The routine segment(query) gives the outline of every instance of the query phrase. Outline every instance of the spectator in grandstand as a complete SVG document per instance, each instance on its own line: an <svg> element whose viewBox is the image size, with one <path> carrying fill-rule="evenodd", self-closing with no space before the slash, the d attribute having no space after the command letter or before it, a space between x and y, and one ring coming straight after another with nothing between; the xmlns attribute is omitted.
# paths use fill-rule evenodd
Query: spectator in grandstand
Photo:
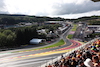
<svg viewBox="0 0 100 67"><path fill-rule="evenodd" d="M99 60L100 60L100 51L97 55Z"/></svg>
<svg viewBox="0 0 100 67"><path fill-rule="evenodd" d="M95 67L100 67L100 62L98 56L93 56L92 59L94 66Z"/></svg>
<svg viewBox="0 0 100 67"><path fill-rule="evenodd" d="M91 59L89 58L88 58L84 61L84 65L87 67L94 67Z"/></svg>
<svg viewBox="0 0 100 67"><path fill-rule="evenodd" d="M49 66L46 67L52 67L52 65L50 63Z"/></svg>
<svg viewBox="0 0 100 67"><path fill-rule="evenodd" d="M84 61L82 60L81 60L77 63L79 64L75 67L87 67L84 65Z"/></svg>

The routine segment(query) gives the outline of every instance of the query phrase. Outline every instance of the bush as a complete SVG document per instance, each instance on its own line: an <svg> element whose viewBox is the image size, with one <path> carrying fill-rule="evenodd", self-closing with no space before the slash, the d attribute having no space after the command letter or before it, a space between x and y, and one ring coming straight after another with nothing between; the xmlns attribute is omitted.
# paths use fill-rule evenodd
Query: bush
<svg viewBox="0 0 100 67"><path fill-rule="evenodd" d="M69 39L72 39L73 37L72 33L71 35L70 33L68 36Z"/></svg>

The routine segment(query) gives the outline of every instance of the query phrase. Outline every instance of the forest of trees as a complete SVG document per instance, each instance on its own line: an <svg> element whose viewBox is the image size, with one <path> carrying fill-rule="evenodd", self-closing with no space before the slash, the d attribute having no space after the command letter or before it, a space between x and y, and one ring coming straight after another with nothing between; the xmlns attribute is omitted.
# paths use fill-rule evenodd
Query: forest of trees
<svg viewBox="0 0 100 67"><path fill-rule="evenodd" d="M11 30L9 29L4 30L0 30L1 31L0 34L0 48L3 47L1 48L7 47L5 48L13 47L17 47L25 44L29 44L29 41L33 38L39 37L38 36L37 32L35 28L27 27L22 27L24 28L19 28Z"/></svg>
<svg viewBox="0 0 100 67"><path fill-rule="evenodd" d="M38 16L34 16L22 15L10 15L4 14L0 14L0 24L4 24L9 25L17 24L21 22L31 22L29 23L36 22L41 23L45 21L64 21L65 19L64 18L56 17L50 18L52 17L47 17L43 16L43 17Z"/></svg>
<svg viewBox="0 0 100 67"><path fill-rule="evenodd" d="M80 22L81 21L86 23L90 25L100 25L100 16L92 16L88 17L83 17L76 19L70 19L76 23Z"/></svg>
<svg viewBox="0 0 100 67"><path fill-rule="evenodd" d="M87 22L90 24L88 25L100 25L100 20L91 20Z"/></svg>
<svg viewBox="0 0 100 67"><path fill-rule="evenodd" d="M49 24L40 26L36 25L23 27L15 28L1 29L0 32L0 48L4 48L15 47L20 47L18 46L29 44L29 41L34 38L38 38L47 39L47 38L46 34L39 34L38 35L37 30L44 29L48 29L48 31L51 31L52 29L52 31L56 29L60 26L62 25L58 24L51 25L53 24L51 24L47 25Z"/></svg>
<svg viewBox="0 0 100 67"><path fill-rule="evenodd" d="M58 17L54 17L50 18L52 17L40 16L36 16L22 15L18 15L12 14L14 15L8 14L0 14L0 24L4 24L9 25L17 24L21 22L28 22L32 23L33 22L43 23L45 21L74 21L76 23L81 21L85 21L89 23L90 24L100 24L100 20L100 16L92 16L86 17L82 17L75 19L66 19ZM97 20L98 18L99 20Z"/></svg>

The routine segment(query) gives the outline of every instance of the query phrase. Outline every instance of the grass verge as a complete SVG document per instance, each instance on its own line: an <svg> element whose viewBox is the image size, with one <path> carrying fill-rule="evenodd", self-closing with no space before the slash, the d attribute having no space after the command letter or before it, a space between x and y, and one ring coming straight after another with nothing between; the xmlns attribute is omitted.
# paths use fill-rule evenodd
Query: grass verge
<svg viewBox="0 0 100 67"><path fill-rule="evenodd" d="M20 51L11 52L14 53L27 51L31 51L43 49L51 48L60 46L65 44L64 40L62 38L60 41L52 45L50 45L48 46L35 49L32 49Z"/></svg>
<svg viewBox="0 0 100 67"><path fill-rule="evenodd" d="M70 30L75 32L77 28L78 25L77 24L73 24L73 28ZM70 39L72 39L74 34L69 34L68 37Z"/></svg>
<svg viewBox="0 0 100 67"><path fill-rule="evenodd" d="M72 39L73 35L71 34L69 34L68 37L70 39Z"/></svg>
<svg viewBox="0 0 100 67"><path fill-rule="evenodd" d="M71 31L76 31L78 25L77 24L73 24L73 27Z"/></svg>
<svg viewBox="0 0 100 67"><path fill-rule="evenodd" d="M63 39L60 40L60 41L52 45L45 47L39 49L50 48L60 46L64 44L65 43Z"/></svg>

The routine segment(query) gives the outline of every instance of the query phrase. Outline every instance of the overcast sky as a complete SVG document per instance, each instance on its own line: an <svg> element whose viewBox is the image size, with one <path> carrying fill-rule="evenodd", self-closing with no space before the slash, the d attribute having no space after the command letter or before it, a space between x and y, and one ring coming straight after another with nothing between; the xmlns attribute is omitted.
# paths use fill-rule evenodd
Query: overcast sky
<svg viewBox="0 0 100 67"><path fill-rule="evenodd" d="M0 0L0 13L3 14L22 14L29 15L44 16L58 17L69 18L76 18L84 16L86 16L99 15L100 17L100 2L93 2L90 0Z"/></svg>

